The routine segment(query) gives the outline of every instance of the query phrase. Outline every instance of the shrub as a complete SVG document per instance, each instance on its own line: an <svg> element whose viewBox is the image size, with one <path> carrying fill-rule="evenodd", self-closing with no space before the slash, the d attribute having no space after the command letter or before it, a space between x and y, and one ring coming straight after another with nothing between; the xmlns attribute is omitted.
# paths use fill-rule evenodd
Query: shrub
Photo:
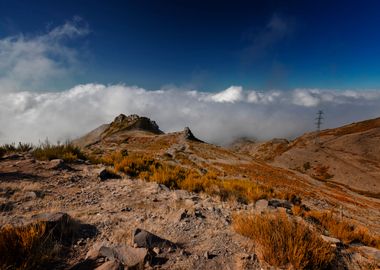
<svg viewBox="0 0 380 270"><path fill-rule="evenodd" d="M5 225L0 230L0 269L35 269L42 266L46 262L51 261L54 256L55 249L57 246L47 231L47 227L45 222L39 222L20 227L15 227L11 225Z"/></svg>
<svg viewBox="0 0 380 270"><path fill-rule="evenodd" d="M329 266L332 262L335 256L335 249L323 240L317 233L310 230L306 225L290 220L283 212L278 215L272 215L268 214L247 216L239 215L235 216L233 224L235 230L242 235L252 239L257 243L263 259L271 265L281 267L290 265L295 269L322 269Z"/></svg>
<svg viewBox="0 0 380 270"><path fill-rule="evenodd" d="M316 179L321 181L325 181L334 177L334 175L333 175L328 172L329 168L329 166L321 165L319 165L314 168L314 173L311 175Z"/></svg>
<svg viewBox="0 0 380 270"><path fill-rule="evenodd" d="M272 197L274 193L273 189L267 186L257 184L250 180L232 179L220 179L216 171L209 170L206 174L202 175L196 170L169 164L164 162L160 162L149 156L133 154L126 156L119 152L103 157L103 163L109 165L113 165L116 171L123 172L132 177L141 178L147 181L153 181L167 186L174 189L178 188L194 192L204 192L211 195L218 195L222 200L233 199L245 203L264 198Z"/></svg>
<svg viewBox="0 0 380 270"><path fill-rule="evenodd" d="M28 152L32 150L34 148L32 144L30 143L25 143L19 142L18 147L17 145L16 151L21 152Z"/></svg>
<svg viewBox="0 0 380 270"><path fill-rule="evenodd" d="M20 152L27 152L33 149L33 145L30 143L22 143L20 141L17 147L15 143L8 144L4 144L1 146L0 147L0 156L1 156L7 153Z"/></svg>
<svg viewBox="0 0 380 270"><path fill-rule="evenodd" d="M349 244L355 242L357 242L380 249L380 236L375 236L371 235L368 229L362 226L355 225L350 222L346 219L338 219L332 212L324 211L318 211L314 210L305 213L305 218L310 220L320 226L323 230L327 230L330 234L344 242L344 243Z"/></svg>
<svg viewBox="0 0 380 270"><path fill-rule="evenodd" d="M46 141L34 149L32 153L35 158L38 159L43 160L62 159L66 161L67 162L71 162L76 160L77 159L83 159L83 160L87 159L86 155L81 151L81 149L68 142L64 144L59 144L59 143L55 145L51 144L47 141Z"/></svg>

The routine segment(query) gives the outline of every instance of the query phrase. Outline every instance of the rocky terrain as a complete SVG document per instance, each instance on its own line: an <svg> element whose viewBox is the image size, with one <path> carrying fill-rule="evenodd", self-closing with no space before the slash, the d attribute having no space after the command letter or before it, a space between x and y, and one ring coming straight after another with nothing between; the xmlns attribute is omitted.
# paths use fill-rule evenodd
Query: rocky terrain
<svg viewBox="0 0 380 270"><path fill-rule="evenodd" d="M263 257L255 241L238 234L233 227L234 217L238 214L245 215L265 213L283 213L291 219L303 222L313 229L313 224L296 215L295 206L305 209L338 211L342 219L346 218L366 227L375 235L380 232L380 200L354 191L344 186L329 185L302 172L273 166L252 157L249 153L237 152L203 142L195 137L187 127L183 132L165 134L159 129L156 123L146 118L120 115L111 123L100 127L74 142L87 152L99 158L118 151L128 156L139 154L149 155L159 162L192 170L202 175L212 172L222 181L251 181L272 186L277 190L272 197L253 201L237 200L232 197L224 198L219 193L193 192L168 187L162 184L145 181L122 172L114 172L113 168L94 161L76 160L67 163L60 159L38 160L30 153L16 153L4 155L0 160L0 227L9 224L20 226L41 220L47 221L60 236L59 241L65 240L66 252L46 269L220 269L274 269ZM330 269L375 269L380 266L380 250L358 243L344 243L330 235L321 233L320 237L336 248L337 258ZM327 132L321 144L329 145L334 141ZM64 227L74 227L75 232L66 237ZM293 193L292 199L279 196L287 192ZM372 133L372 138L376 138L376 133Z"/></svg>

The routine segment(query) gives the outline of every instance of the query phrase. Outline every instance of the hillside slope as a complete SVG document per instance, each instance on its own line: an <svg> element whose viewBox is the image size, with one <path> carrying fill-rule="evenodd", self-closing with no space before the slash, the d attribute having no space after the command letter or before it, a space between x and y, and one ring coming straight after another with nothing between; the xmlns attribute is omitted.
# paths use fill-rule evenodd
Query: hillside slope
<svg viewBox="0 0 380 270"><path fill-rule="evenodd" d="M376 197L379 197L380 191L380 118L378 118L335 128L321 131L319 135L315 132L305 134L291 142L284 141L271 141L255 144L247 143L234 148L239 152L245 152L258 159L267 161L274 165L298 171L308 175L318 180L326 181L331 185L337 184L346 186L354 191Z"/></svg>

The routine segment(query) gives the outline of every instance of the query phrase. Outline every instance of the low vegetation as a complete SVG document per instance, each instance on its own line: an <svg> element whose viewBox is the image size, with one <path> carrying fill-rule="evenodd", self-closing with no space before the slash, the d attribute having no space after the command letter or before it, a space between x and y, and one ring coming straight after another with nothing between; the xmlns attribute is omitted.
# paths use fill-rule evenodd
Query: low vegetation
<svg viewBox="0 0 380 270"><path fill-rule="evenodd" d="M24 152L28 152L32 150L33 149L33 145L29 143L25 143L19 142L18 146L14 143L8 144L4 144L0 146L0 157L7 153Z"/></svg>
<svg viewBox="0 0 380 270"><path fill-rule="evenodd" d="M238 179L224 179L218 175L215 171L210 170L203 174L197 170L170 164L166 162L160 162L152 157L141 155L124 155L120 152L104 157L102 162L108 165L112 165L116 171L125 173L129 176L159 183L174 189L183 189L194 192L204 192L208 194L219 196L223 200L231 199L246 203L260 199L274 197L276 192L271 187L248 180Z"/></svg>
<svg viewBox="0 0 380 270"><path fill-rule="evenodd" d="M324 231L326 231L331 235L339 239L346 244L355 243L361 243L365 245L375 247L380 249L380 236L375 236L371 234L367 228L358 225L354 225L353 222L348 220L344 218L339 218L330 211L317 211L313 211L305 212L301 214L308 220L314 223L318 226Z"/></svg>
<svg viewBox="0 0 380 270"><path fill-rule="evenodd" d="M0 157L6 154L26 152L30 152L36 159L43 160L62 159L67 162L71 162L76 160L81 159L85 160L89 158L82 152L80 148L75 146L69 142L63 144L59 143L55 144L51 144L48 140L36 146L29 143L21 143L20 141L18 145L14 143L10 144L5 144L0 147Z"/></svg>
<svg viewBox="0 0 380 270"><path fill-rule="evenodd" d="M37 159L43 160L62 159L67 162L71 162L79 159L86 160L87 156L82 152L80 148L68 142L61 144L59 143L55 145L51 144L47 141L34 148L33 153L32 151L33 156Z"/></svg>
<svg viewBox="0 0 380 270"><path fill-rule="evenodd" d="M271 265L281 267L289 267L293 269L323 269L329 266L335 258L335 249L323 240L317 233L312 231L305 225L290 219L283 213L275 215L267 214L257 215L253 214L248 216L242 215L235 216L233 225L235 230L242 235L252 239L257 243L260 253L265 261Z"/></svg>
<svg viewBox="0 0 380 270"><path fill-rule="evenodd" d="M35 269L39 268L46 263L50 261L55 257L58 250L58 247L47 230L46 222L39 222L20 227L15 227L11 225L3 226L0 230L0 269Z"/></svg>
<svg viewBox="0 0 380 270"><path fill-rule="evenodd" d="M334 175L333 175L328 172L329 168L329 166L323 165L316 165L318 166L314 167L314 173L312 173L312 177L318 180L322 181L326 181L332 178L333 178Z"/></svg>

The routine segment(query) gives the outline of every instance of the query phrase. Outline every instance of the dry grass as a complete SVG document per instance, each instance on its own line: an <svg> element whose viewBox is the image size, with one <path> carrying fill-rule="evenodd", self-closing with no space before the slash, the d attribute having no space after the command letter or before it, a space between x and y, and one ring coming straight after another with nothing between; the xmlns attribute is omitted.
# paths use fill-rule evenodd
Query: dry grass
<svg viewBox="0 0 380 270"><path fill-rule="evenodd" d="M277 215L263 214L265 215L253 215L247 216L239 215L235 216L233 225L235 230L239 233L253 240L257 243L263 259L271 265L282 267L293 267L293 269L322 269L328 267L332 262L335 256L334 248L327 243L323 241L317 233L310 230L306 225L290 220L284 213Z"/></svg>
<svg viewBox="0 0 380 270"><path fill-rule="evenodd" d="M40 222L20 227L15 227L8 224L0 229L0 269L36 269L55 258L57 251L57 245L47 231L47 226L45 222Z"/></svg>
<svg viewBox="0 0 380 270"><path fill-rule="evenodd" d="M183 189L194 192L204 192L208 194L219 196L223 200L231 199L246 203L258 200L258 199L274 197L274 191L270 186L259 184L249 180L235 179L221 179L219 173L214 170L209 170L203 175L196 170L170 164L166 162L159 161L150 156L133 154L126 156L118 152L105 157L102 162L109 165L113 165L116 171L125 173L129 176L159 183L174 189Z"/></svg>
<svg viewBox="0 0 380 270"><path fill-rule="evenodd" d="M19 142L18 146L14 143L8 144L4 144L0 146L0 157L7 153L26 152L30 151L34 148L32 144Z"/></svg>
<svg viewBox="0 0 380 270"><path fill-rule="evenodd" d="M328 172L329 168L329 166L323 165L319 165L314 168L314 172L311 176L316 179L322 181L327 181L329 179L333 178L333 175Z"/></svg>
<svg viewBox="0 0 380 270"><path fill-rule="evenodd" d="M32 155L37 159L43 160L62 159L67 162L71 162L80 159L85 160L89 158L81 151L81 149L68 142L61 144L59 143L55 145L51 144L47 141L34 148Z"/></svg>
<svg viewBox="0 0 380 270"><path fill-rule="evenodd" d="M89 159L81 150L80 148L75 146L69 142L63 144L57 143L56 145L52 144L48 141L46 141L38 146L28 143L21 143L20 141L18 145L14 143L10 144L5 144L0 146L0 157L6 154L12 153L16 153L31 152L33 156L37 159L43 160L62 159L67 162L71 162L80 159L84 160Z"/></svg>
<svg viewBox="0 0 380 270"><path fill-rule="evenodd" d="M362 226L356 225L351 221L344 218L340 219L331 212L325 211L314 211L316 210L304 213L305 218L310 220L320 226L323 230L327 230L331 235L339 239L343 242L347 244L354 243L361 243L365 245L375 247L380 249L380 236L375 236L370 233L368 229Z"/></svg>

